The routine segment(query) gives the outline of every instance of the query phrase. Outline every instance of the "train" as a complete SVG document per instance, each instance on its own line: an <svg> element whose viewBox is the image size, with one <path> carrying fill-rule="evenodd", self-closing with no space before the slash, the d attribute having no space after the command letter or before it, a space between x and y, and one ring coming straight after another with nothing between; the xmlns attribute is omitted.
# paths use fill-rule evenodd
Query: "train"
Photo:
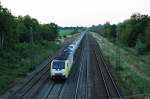
<svg viewBox="0 0 150 99"><path fill-rule="evenodd" d="M78 38L73 41L72 43L65 47L63 51L62 51L60 55L56 56L51 62L50 71L50 75L51 79L56 80L58 79L65 80L67 79L70 73L74 60L75 53L79 46L81 42L81 41L83 38L85 34L85 32L81 32Z"/></svg>

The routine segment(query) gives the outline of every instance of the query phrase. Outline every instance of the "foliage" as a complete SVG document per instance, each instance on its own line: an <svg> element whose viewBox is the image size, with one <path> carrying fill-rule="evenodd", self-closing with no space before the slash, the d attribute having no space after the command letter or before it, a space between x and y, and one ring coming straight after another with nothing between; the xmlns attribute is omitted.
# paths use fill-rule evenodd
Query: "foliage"
<svg viewBox="0 0 150 99"><path fill-rule="evenodd" d="M107 22L103 25L93 26L89 29L92 31L100 33L101 35L110 39L110 40L114 40L116 37L116 28L117 28L115 24L112 24L112 25L108 22Z"/></svg>
<svg viewBox="0 0 150 99"><path fill-rule="evenodd" d="M0 5L0 94L1 94L5 91L12 85L20 78L26 76L27 72L28 72L36 67L35 66L44 60L50 55L54 54L60 47L60 44L56 44L55 39L57 38L58 34L58 27L55 23L45 24L40 24L37 19L33 18L28 15L24 16L20 16L16 17L12 15L10 11L6 8L2 7L1 3Z"/></svg>
<svg viewBox="0 0 150 99"><path fill-rule="evenodd" d="M71 35L81 32L82 30L84 30L77 27L72 28L74 27L71 28L67 29L69 28L64 28L60 29L59 34L60 37L66 37L67 35Z"/></svg>
<svg viewBox="0 0 150 99"><path fill-rule="evenodd" d="M74 30L70 30L66 29L67 30L64 29L60 29L59 34L60 37L64 37L71 34L73 31Z"/></svg>
<svg viewBox="0 0 150 99"><path fill-rule="evenodd" d="M84 30L85 28L86 27L82 27L76 26L78 27L60 27L61 30Z"/></svg>
<svg viewBox="0 0 150 99"><path fill-rule="evenodd" d="M139 39L136 44L135 48L137 51L137 55L141 55L144 54L145 50L146 52L146 47L144 43L142 43Z"/></svg>
<svg viewBox="0 0 150 99"><path fill-rule="evenodd" d="M5 47L6 49L7 46L5 45L11 46L12 45L11 42L15 43L14 42L15 38L15 35L13 35L14 30L13 29L14 25L15 25L13 16L12 15L8 9L7 8L3 8L0 4L0 48L4 48Z"/></svg>
<svg viewBox="0 0 150 99"><path fill-rule="evenodd" d="M101 47L105 57L106 57L106 61L107 61L112 64L112 72L114 75L114 76L122 90L125 96L130 95L136 96L136 94L143 94L150 93L150 86L149 82L150 80L149 78L150 74L149 70L150 62L149 63L150 56L150 52L144 55L137 56L134 54L135 50L136 49L130 48L125 49L119 46L117 46L113 43L111 42L107 39L95 33L93 33L93 35L96 39L99 44L100 48ZM143 46L139 40L139 46ZM116 51L116 49L120 49L120 52ZM136 97L134 98L136 99ZM139 98L138 96L137 98ZM143 99L142 97L141 99Z"/></svg>
<svg viewBox="0 0 150 99"><path fill-rule="evenodd" d="M146 28L145 29L144 34L145 32L144 39L144 40L148 49L150 50L150 20Z"/></svg>
<svg viewBox="0 0 150 99"><path fill-rule="evenodd" d="M14 48L15 45L19 43L23 43L24 42L29 43L33 41L40 42L38 41L44 40L53 41L58 35L58 27L55 23L45 24L39 24L39 23L36 19L29 16L30 15L23 16L25 17L21 16L16 17L12 15L10 11L6 8L3 8L1 4L0 7L0 49L10 49Z"/></svg>
<svg viewBox="0 0 150 99"><path fill-rule="evenodd" d="M121 45L130 47L135 48L136 46L137 50L138 51L150 51L150 16L146 15L142 15L138 13L133 14L130 18L131 19L128 19L123 22L116 25L112 25L108 22L107 22L103 25L92 26L90 29L90 30L98 33L112 41L116 41L115 40L119 41ZM144 50L144 49L148 49L149 50ZM140 53L142 52L138 52Z"/></svg>
<svg viewBox="0 0 150 99"><path fill-rule="evenodd" d="M0 96L3 93L11 86L21 78L26 76L27 74L27 72L31 72L33 69L38 67L40 63L47 59L50 55L51 56L57 52L57 50L62 46L57 44L55 43L57 42L44 40L40 42L42 43L34 43L33 42L32 47L30 43L22 43L18 44L13 48L16 50L10 51L0 51ZM33 50L30 49L32 48Z"/></svg>

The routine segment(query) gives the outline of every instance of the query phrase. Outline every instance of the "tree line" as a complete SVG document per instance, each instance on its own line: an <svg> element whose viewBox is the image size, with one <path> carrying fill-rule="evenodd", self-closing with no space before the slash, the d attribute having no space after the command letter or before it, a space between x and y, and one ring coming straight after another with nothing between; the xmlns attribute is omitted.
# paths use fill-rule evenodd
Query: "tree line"
<svg viewBox="0 0 150 99"><path fill-rule="evenodd" d="M86 27L77 26L75 27L59 27L63 30L84 30L85 28Z"/></svg>
<svg viewBox="0 0 150 99"><path fill-rule="evenodd" d="M119 42L121 45L133 48L136 48L139 53L141 53L145 52L150 51L150 16L138 13L134 13L130 18L126 20L121 23L117 24L111 24L108 22L102 25L101 24L96 26L93 25L90 29L91 31L96 32L103 36L107 38L111 41L114 42L119 41Z"/></svg>
<svg viewBox="0 0 150 99"><path fill-rule="evenodd" d="M58 35L58 27L55 23L45 24L40 24L37 19L33 18L28 15L24 16L19 16L17 17L12 15L12 13L6 8L4 8L0 3L0 50L3 49L9 49L13 48L16 44L21 43L29 43L33 41L35 42L39 42L43 40L46 40L51 41L55 40Z"/></svg>

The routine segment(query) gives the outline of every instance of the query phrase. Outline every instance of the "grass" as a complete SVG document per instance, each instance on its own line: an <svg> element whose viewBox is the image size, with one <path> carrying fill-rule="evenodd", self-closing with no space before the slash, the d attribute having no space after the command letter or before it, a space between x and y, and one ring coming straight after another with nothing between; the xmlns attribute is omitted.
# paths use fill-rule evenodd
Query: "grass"
<svg viewBox="0 0 150 99"><path fill-rule="evenodd" d="M0 51L0 95L1 95L17 82L20 78L21 79L26 76L28 72L30 72L36 68L37 68L36 66L42 62L50 56L51 56L56 53L61 46L64 41L64 39L70 35L70 37L71 37L73 30L60 30L58 39L55 41L41 41L37 43L35 42L32 44L27 43L23 43L17 44L13 50L12 49L10 50Z"/></svg>
<svg viewBox="0 0 150 99"><path fill-rule="evenodd" d="M64 42L65 38L67 37L71 37L74 33L75 31L72 29L64 29L66 30L60 29L59 32L58 40L62 42Z"/></svg>
<svg viewBox="0 0 150 99"><path fill-rule="evenodd" d="M67 29L69 30L60 30L59 33L60 37L67 37L65 36L71 35L71 33L75 30L71 30Z"/></svg>
<svg viewBox="0 0 150 99"><path fill-rule="evenodd" d="M106 39L99 35L95 33L93 33L94 37L95 37L99 44L102 49L107 61L108 61L112 64L113 72L116 77L116 79L118 82L121 88L125 94L125 95L130 96L135 95L132 97L136 98L143 97L141 98L147 97L144 95L147 95L148 98L150 96L149 92L150 94L150 67L149 69L150 63L149 61L150 57L150 53L146 53L148 54L138 56L134 54L135 50L130 48L121 48L115 45ZM120 49L120 59L118 52Z"/></svg>
<svg viewBox="0 0 150 99"><path fill-rule="evenodd" d="M46 41L42 41L39 43L33 43L32 45L27 43L23 43L17 44L15 48L13 50L9 50L1 51L0 54L0 94L4 93L8 88L9 88L17 81L21 78L25 77L27 73L31 71L35 68L36 68L37 64L39 64L44 60L48 58L48 56L53 55L61 46L60 42L59 44L53 41L54 42Z"/></svg>

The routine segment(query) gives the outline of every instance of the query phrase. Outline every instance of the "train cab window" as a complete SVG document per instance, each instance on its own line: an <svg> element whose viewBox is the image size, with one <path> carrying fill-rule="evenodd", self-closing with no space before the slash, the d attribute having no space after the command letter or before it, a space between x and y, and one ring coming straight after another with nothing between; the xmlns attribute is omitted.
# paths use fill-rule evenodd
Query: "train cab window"
<svg viewBox="0 0 150 99"><path fill-rule="evenodd" d="M65 67L65 62L63 61L56 61L58 62L53 62L53 67L52 65L53 69L64 69Z"/></svg>

